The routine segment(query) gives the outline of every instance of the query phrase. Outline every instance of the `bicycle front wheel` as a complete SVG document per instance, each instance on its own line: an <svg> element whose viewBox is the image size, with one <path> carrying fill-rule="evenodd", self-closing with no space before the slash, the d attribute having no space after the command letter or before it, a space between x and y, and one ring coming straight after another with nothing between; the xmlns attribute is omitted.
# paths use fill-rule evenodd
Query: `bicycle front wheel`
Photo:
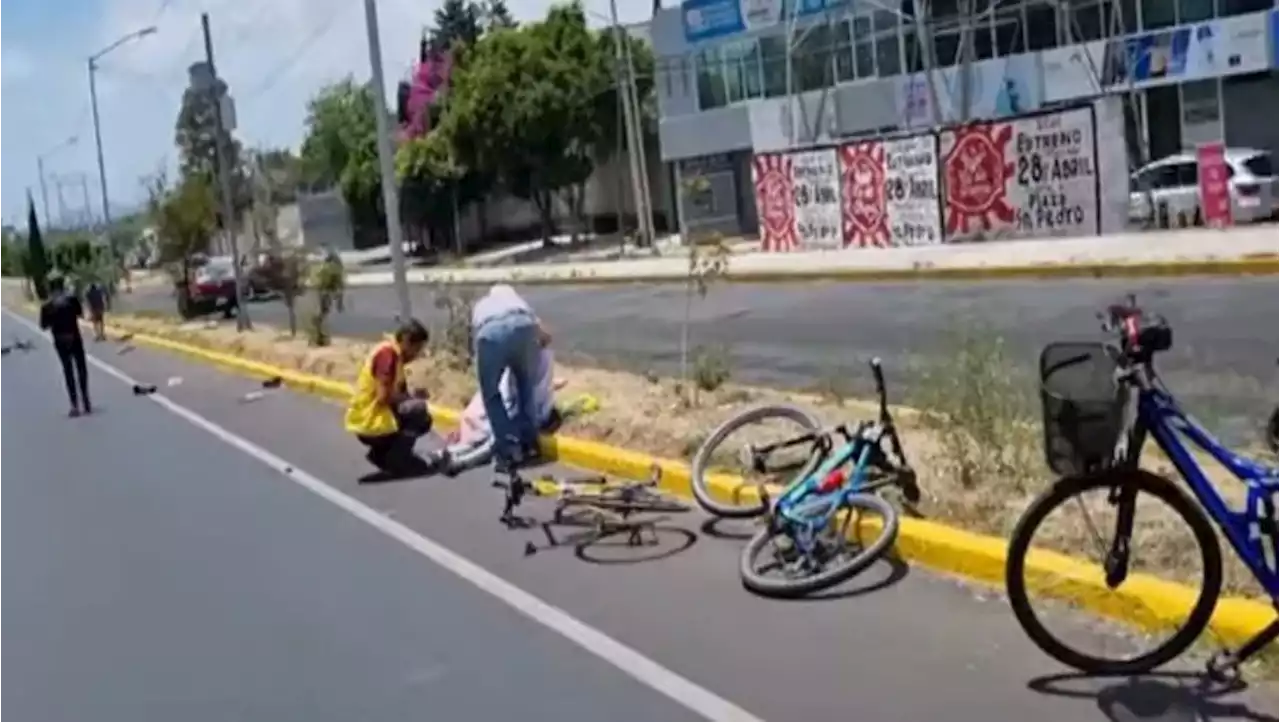
<svg viewBox="0 0 1280 722"><path fill-rule="evenodd" d="M756 533L743 549L740 559L740 574L744 586L751 591L764 596L790 598L805 596L837 585L851 578L881 557L896 539L899 521L895 508L879 496L858 493L847 500L841 514L836 517L823 535L824 552L818 564L800 555L787 531L770 524ZM869 529L860 528L868 523Z"/></svg>
<svg viewBox="0 0 1280 722"><path fill-rule="evenodd" d="M732 502L722 501L712 487L711 478L717 474L742 478L742 488L773 483L787 484L812 472L820 460L814 451L816 443L799 445L788 450L793 462L783 475L760 474L744 463L741 452L751 444L759 447L771 441L776 443L803 435L820 433L820 423L812 414L797 406L778 404L751 408L727 420L714 429L695 454L691 466L692 492L699 505L710 514L725 518L749 518L758 516L767 511L767 504L761 499L743 501L735 498ZM737 440L742 446L735 450L733 443L725 443L737 434L741 434Z"/></svg>
<svg viewBox="0 0 1280 722"><path fill-rule="evenodd" d="M1061 480L1041 494L1024 512L1010 539L1006 564L1006 589L1015 617L1033 643L1057 661L1088 674L1122 675L1143 674L1172 660L1192 645L1208 624L1221 589L1223 578L1221 552L1213 529L1205 515L1184 492L1164 478L1137 469L1119 469L1105 474ZM1082 629L1080 624L1066 623L1058 633L1050 629L1065 618L1066 611L1050 609L1039 615L1034 608L1028 577L1036 574L1035 585L1044 588L1056 584L1044 571L1030 570L1027 561L1038 531L1046 532L1042 546L1073 554L1086 547L1105 582L1103 588L1117 595L1113 602L1100 594L1092 602L1133 613L1144 613L1122 590L1125 581L1147 570L1152 574L1173 570L1186 581L1197 568L1200 572L1199 592L1184 619L1168 620L1149 615L1140 622L1145 629L1140 639ZM1081 545L1065 544L1061 537L1072 530L1086 532L1091 538ZM1075 519L1066 523L1049 521L1050 515L1061 509L1073 510ZM1117 575L1114 549L1127 548L1124 575ZM1116 544L1126 513L1131 521L1129 534ZM1144 553L1158 557L1153 565L1144 565L1133 558ZM1103 653L1081 651L1084 645L1106 647ZM1142 652L1134 649L1150 641L1156 645Z"/></svg>

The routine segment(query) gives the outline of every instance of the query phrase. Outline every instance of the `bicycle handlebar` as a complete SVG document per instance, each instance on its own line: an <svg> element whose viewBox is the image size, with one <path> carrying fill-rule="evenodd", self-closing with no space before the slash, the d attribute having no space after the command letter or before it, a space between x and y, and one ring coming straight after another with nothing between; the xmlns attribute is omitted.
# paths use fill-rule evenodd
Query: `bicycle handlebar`
<svg viewBox="0 0 1280 722"><path fill-rule="evenodd" d="M882 419L886 417L888 413L887 394L886 385L882 367L881 359L878 357L873 357L869 362L873 375L876 388L881 417Z"/></svg>

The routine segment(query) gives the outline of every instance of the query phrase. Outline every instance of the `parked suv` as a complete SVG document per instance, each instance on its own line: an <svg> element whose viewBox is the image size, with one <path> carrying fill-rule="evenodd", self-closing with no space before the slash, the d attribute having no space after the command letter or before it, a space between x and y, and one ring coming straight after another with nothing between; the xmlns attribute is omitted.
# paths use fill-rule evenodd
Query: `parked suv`
<svg viewBox="0 0 1280 722"><path fill-rule="evenodd" d="M1200 204L1197 163L1194 151L1167 156L1144 166L1131 176L1130 221L1162 228L1201 225L1203 220ZM1226 148L1225 157L1231 200L1233 222L1239 224L1275 219L1277 212L1277 178L1274 158L1266 151L1243 148Z"/></svg>

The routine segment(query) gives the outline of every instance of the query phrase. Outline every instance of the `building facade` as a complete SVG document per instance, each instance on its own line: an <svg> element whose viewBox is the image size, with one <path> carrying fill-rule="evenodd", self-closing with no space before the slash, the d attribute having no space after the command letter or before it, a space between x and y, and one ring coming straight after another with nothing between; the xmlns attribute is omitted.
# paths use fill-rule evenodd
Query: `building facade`
<svg viewBox="0 0 1280 722"><path fill-rule="evenodd" d="M653 20L661 156L670 166L684 227L753 234L758 223L751 181L751 157L755 153L956 124L968 120L1005 117L1116 94L1124 98L1126 137L1130 167L1209 141L1277 151L1276 0L1017 0L999 3L971 20L971 42L966 51L956 0L926 0L878 3L797 0L794 14L784 0L685 0L682 6L662 9ZM913 19L918 5L924 22Z"/></svg>

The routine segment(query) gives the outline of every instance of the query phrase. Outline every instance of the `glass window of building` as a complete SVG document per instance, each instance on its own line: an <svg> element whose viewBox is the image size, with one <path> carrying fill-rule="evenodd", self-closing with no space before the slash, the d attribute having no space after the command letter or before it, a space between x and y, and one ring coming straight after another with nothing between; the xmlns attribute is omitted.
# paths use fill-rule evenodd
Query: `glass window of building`
<svg viewBox="0 0 1280 722"><path fill-rule="evenodd" d="M745 96L743 70L740 51L741 43L734 42L726 44L720 48L723 75L725 80L727 103L735 103L744 100Z"/></svg>
<svg viewBox="0 0 1280 722"><path fill-rule="evenodd" d="M876 52L878 72L881 77L888 77L897 75L902 72L899 19L895 13L887 11L879 11L875 14L873 23L876 39Z"/></svg>
<svg viewBox="0 0 1280 722"><path fill-rule="evenodd" d="M960 41L958 32L951 31L934 35L934 54L937 67L942 68L957 64Z"/></svg>
<svg viewBox="0 0 1280 722"><path fill-rule="evenodd" d="M802 92L821 89L832 85L831 75L832 67L831 49L832 41L830 27L824 24L797 30L794 36L794 54L792 63L794 91Z"/></svg>
<svg viewBox="0 0 1280 722"><path fill-rule="evenodd" d="M973 38L973 51L975 60L984 60L994 57L995 53L995 47L994 32L990 24L983 23L974 28L972 36Z"/></svg>
<svg viewBox="0 0 1280 722"><path fill-rule="evenodd" d="M1018 5L1013 7L999 10L994 19L995 24L996 56L1007 56L1027 52L1027 46L1024 32L1023 5Z"/></svg>
<svg viewBox="0 0 1280 722"><path fill-rule="evenodd" d="M871 17L866 15L855 17L852 24L854 39L854 55L857 77L862 78L872 78L876 76L875 59L875 52Z"/></svg>
<svg viewBox="0 0 1280 722"><path fill-rule="evenodd" d="M1275 7L1274 0L1218 0L1219 6L1219 16L1224 17L1271 9Z"/></svg>
<svg viewBox="0 0 1280 722"><path fill-rule="evenodd" d="M1034 3L1026 6L1026 24L1027 48L1031 51L1051 49L1057 46L1057 12L1053 5Z"/></svg>
<svg viewBox="0 0 1280 722"><path fill-rule="evenodd" d="M852 34L851 24L846 18L833 25L835 35L833 48L835 69L835 77L837 82L845 82L853 80L857 77L854 65Z"/></svg>
<svg viewBox="0 0 1280 722"><path fill-rule="evenodd" d="M786 73L786 63L787 43L784 36L772 35L759 38L759 50L761 58L764 92L764 97L779 97L785 95L787 90Z"/></svg>
<svg viewBox="0 0 1280 722"><path fill-rule="evenodd" d="M1070 36L1073 42L1087 42L1097 40L1103 37L1103 27L1100 3L1095 0L1073 0L1069 10L1071 19Z"/></svg>
<svg viewBox="0 0 1280 722"><path fill-rule="evenodd" d="M749 99L757 99L763 97L763 83L759 43L754 38L745 42L742 53L742 57L745 96Z"/></svg>
<svg viewBox="0 0 1280 722"><path fill-rule="evenodd" d="M1141 21L1142 29L1156 29L1176 25L1176 3L1170 0L1141 0Z"/></svg>
<svg viewBox="0 0 1280 722"><path fill-rule="evenodd" d="M1187 23L1204 21L1214 17L1214 0L1178 0L1178 17L1179 23Z"/></svg>
<svg viewBox="0 0 1280 722"><path fill-rule="evenodd" d="M1103 16L1103 32L1105 37L1115 37L1137 32L1139 28L1138 19L1137 0L1119 0L1110 2L1104 2L1102 6ZM1117 3L1119 7L1119 15L1116 14L1116 7Z"/></svg>
<svg viewBox="0 0 1280 722"><path fill-rule="evenodd" d="M727 105L726 87L720 55L717 49L709 49L698 53L697 66L699 106L703 111Z"/></svg>

